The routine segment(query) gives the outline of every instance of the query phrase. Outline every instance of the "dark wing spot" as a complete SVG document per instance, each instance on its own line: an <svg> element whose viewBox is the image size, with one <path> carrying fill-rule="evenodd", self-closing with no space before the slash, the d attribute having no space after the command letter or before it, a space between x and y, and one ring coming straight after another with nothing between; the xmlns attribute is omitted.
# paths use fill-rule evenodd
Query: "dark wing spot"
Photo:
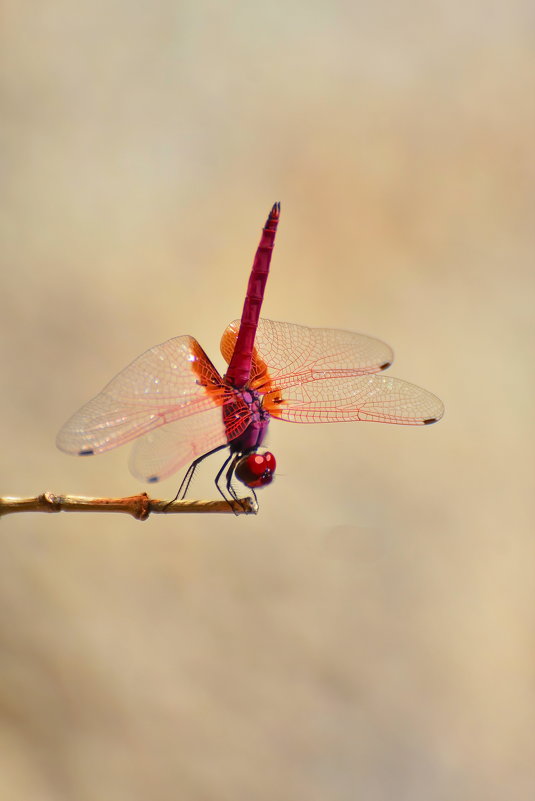
<svg viewBox="0 0 535 801"><path fill-rule="evenodd" d="M390 367L392 363L393 362L387 362L383 364L380 367L381 370L384 370Z"/></svg>
<svg viewBox="0 0 535 801"><path fill-rule="evenodd" d="M152 476L147 479L147 481L150 483L155 483L159 481L159 477L157 476Z"/></svg>
<svg viewBox="0 0 535 801"><path fill-rule="evenodd" d="M85 456L90 455L94 455L94 450L92 449L84 449L80 451L78 455Z"/></svg>
<svg viewBox="0 0 535 801"><path fill-rule="evenodd" d="M425 419L423 422L424 425L427 425L432 424L438 421L438 418L428 418L430 419Z"/></svg>

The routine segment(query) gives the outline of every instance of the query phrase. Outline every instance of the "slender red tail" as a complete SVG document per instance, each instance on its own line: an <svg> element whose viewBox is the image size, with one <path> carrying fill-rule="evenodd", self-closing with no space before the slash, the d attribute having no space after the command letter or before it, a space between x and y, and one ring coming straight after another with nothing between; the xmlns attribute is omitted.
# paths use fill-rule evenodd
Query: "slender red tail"
<svg viewBox="0 0 535 801"><path fill-rule="evenodd" d="M225 378L230 385L237 388L243 387L249 379L255 338L261 308L280 214L280 203L274 203L264 227L259 245L257 249L249 281L241 319L240 327L234 350Z"/></svg>

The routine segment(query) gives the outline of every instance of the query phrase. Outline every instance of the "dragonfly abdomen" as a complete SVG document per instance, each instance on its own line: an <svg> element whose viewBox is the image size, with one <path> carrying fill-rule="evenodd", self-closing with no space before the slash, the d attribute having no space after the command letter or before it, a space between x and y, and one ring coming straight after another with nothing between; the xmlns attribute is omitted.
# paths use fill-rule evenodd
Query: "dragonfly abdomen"
<svg viewBox="0 0 535 801"><path fill-rule="evenodd" d="M263 230L260 242L254 260L242 313L240 327L234 350L225 377L226 382L232 386L238 388L244 387L250 376L255 337L271 260L280 212L280 203L274 203Z"/></svg>

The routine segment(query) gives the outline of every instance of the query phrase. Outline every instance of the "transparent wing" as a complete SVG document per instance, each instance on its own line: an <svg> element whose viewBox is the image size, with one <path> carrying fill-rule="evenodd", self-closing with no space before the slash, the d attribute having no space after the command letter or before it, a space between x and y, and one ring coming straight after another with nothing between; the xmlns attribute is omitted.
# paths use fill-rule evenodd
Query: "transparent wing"
<svg viewBox="0 0 535 801"><path fill-rule="evenodd" d="M417 386L395 378L377 374L392 364L393 356L391 349L382 341L360 334L334 329L314 329L287 323L260 319L253 358L250 385L264 395L264 406L272 416L283 420L305 423L356 421L362 420L412 425L428 424L439 419L443 413L443 404L436 396ZM227 327L222 339L221 350L227 362L233 350L240 322L235 321Z"/></svg>
<svg viewBox="0 0 535 801"><path fill-rule="evenodd" d="M221 407L216 407L204 411L191 417L181 419L158 428L141 437L135 442L130 458L129 467L134 476L144 481L153 482L163 480L198 457L213 449L227 444L227 437Z"/></svg>
<svg viewBox="0 0 535 801"><path fill-rule="evenodd" d="M318 423L356 421L370 421L410 425L422 425L435 422L442 417L444 409L441 401L435 395L420 387L399 379L381 374L371 374L362 376L319 379L286 389L282 394L275 390L265 396L264 403L266 408L273 417L288 421L304 423Z"/></svg>
<svg viewBox="0 0 535 801"><path fill-rule="evenodd" d="M217 407L221 415L220 405L224 402L225 390L221 385L221 378L196 340L189 336L180 336L149 349L118 374L103 390L70 418L60 431L57 438L57 446L67 453L85 455L107 451L168 423Z"/></svg>
<svg viewBox="0 0 535 801"><path fill-rule="evenodd" d="M269 391L269 384L283 389L314 380L341 376L350 377L378 372L389 366L394 358L389 346L379 340L360 334L337 329L313 328L282 322L260 319L255 340L255 349L250 385L262 392ZM236 320L227 327L221 342L221 351L226 361L230 361L239 329L240 321Z"/></svg>

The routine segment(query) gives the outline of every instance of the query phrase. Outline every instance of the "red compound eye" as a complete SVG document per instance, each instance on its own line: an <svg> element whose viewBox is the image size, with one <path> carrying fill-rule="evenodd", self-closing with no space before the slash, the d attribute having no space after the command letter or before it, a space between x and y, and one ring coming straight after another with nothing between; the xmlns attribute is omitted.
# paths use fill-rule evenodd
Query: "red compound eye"
<svg viewBox="0 0 535 801"><path fill-rule="evenodd" d="M272 472L274 472L276 468L276 460L274 456L271 452L267 452L263 454L265 466L268 469Z"/></svg>
<svg viewBox="0 0 535 801"><path fill-rule="evenodd" d="M236 464L235 474L237 478L250 488L256 488L264 486L271 483L276 466L276 461L274 456L269 451L263 454L253 453L245 456Z"/></svg>

